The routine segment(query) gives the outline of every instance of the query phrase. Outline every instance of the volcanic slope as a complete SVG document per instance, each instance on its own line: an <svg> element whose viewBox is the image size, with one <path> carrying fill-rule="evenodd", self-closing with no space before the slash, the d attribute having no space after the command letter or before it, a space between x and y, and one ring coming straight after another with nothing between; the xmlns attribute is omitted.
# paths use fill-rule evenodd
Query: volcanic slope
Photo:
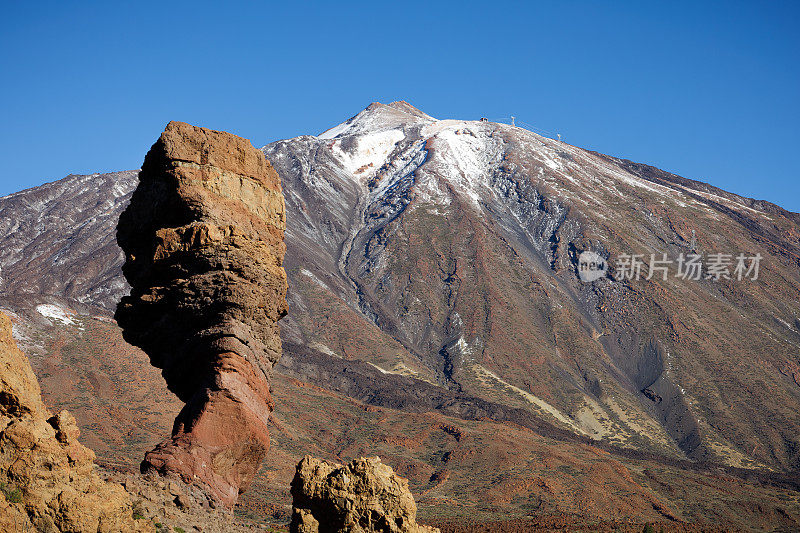
<svg viewBox="0 0 800 533"><path fill-rule="evenodd" d="M654 168L594 153L504 124L476 121L436 120L402 101L387 105L375 103L346 122L323 133L269 144L263 150L283 179L288 214L286 267L290 280L290 312L283 325L285 342L316 351L321 359L361 360L387 373L414 377L456 394L517 408L568 432L628 448L742 467L798 468L800 391L797 353L800 342L800 217L769 203L746 199ZM729 280L676 278L679 256L696 252L709 264L715 254L732 254ZM643 266L641 279L625 279L616 272L621 254L641 254L647 264L652 254L672 260L667 279ZM592 284L579 281L576 260L582 251L594 251L611 261L609 274ZM760 256L758 279L737 279L733 272L737 255ZM384 404L407 402L383 392L371 401Z"/></svg>

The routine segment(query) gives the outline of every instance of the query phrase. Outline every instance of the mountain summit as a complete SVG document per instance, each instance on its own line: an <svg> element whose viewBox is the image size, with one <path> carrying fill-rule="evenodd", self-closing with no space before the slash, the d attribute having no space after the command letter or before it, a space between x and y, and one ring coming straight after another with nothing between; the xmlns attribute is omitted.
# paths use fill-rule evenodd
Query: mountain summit
<svg viewBox="0 0 800 533"><path fill-rule="evenodd" d="M435 119L424 113L405 101L399 101L386 104L375 102L353 117L341 124L327 130L317 137L327 139L363 134L372 134L389 129L404 128L414 124L423 124L435 122Z"/></svg>

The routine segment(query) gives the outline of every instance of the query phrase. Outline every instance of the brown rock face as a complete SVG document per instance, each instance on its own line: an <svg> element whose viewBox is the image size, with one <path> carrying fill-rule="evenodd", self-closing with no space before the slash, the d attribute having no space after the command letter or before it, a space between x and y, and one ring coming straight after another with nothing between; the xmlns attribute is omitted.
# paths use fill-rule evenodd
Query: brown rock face
<svg viewBox="0 0 800 533"><path fill-rule="evenodd" d="M127 258L123 270L133 290L119 304L116 315L127 341L142 348L161 371L170 389L186 404L175 421L172 436L146 455L142 470L182 476L184 481L204 486L212 501L231 507L255 474L269 447L267 420L273 408L268 386L272 368L282 354L277 321L286 314L286 276L283 268L285 216L280 179L265 158L244 138L172 121L146 156L131 203L120 217L117 239Z"/></svg>
<svg viewBox="0 0 800 533"><path fill-rule="evenodd" d="M0 490L0 531L62 531L89 532L136 531L140 525L133 519L131 499L120 485L103 481L94 469L94 452L78 443L79 431L71 414L65 410L53 417L42 401L39 386L27 358L17 347L12 337L10 318L0 312Z"/></svg>
<svg viewBox="0 0 800 533"><path fill-rule="evenodd" d="M439 529L416 524L416 505L408 487L408 481L396 475L390 467L381 463L379 457L358 459L345 466L329 463L307 455L297 466L296 474L291 485L293 500L293 514L290 530L294 533L360 533L373 532L396 533L438 533Z"/></svg>

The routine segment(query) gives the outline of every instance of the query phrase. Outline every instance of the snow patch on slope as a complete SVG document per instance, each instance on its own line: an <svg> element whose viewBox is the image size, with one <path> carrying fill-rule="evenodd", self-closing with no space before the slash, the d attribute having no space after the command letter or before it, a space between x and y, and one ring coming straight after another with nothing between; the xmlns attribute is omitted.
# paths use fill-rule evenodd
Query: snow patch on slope
<svg viewBox="0 0 800 533"><path fill-rule="evenodd" d="M301 269L301 273L309 278L316 284L320 287L326 290L330 291L331 289L320 279L313 273L306 268Z"/></svg>
<svg viewBox="0 0 800 533"><path fill-rule="evenodd" d="M385 162L394 149L397 143L405 138L404 132L396 129L348 138L353 145L348 147L339 139L334 140L330 150L340 161L345 170L354 177L374 174Z"/></svg>
<svg viewBox="0 0 800 533"><path fill-rule="evenodd" d="M36 307L36 311L46 318L58 321L66 325L75 325L76 323L73 319L74 313L54 304L41 304Z"/></svg>
<svg viewBox="0 0 800 533"><path fill-rule="evenodd" d="M476 207L480 207L480 199L486 196L489 185L489 177L502 159L501 150L496 139L491 136L491 131L478 122L455 121L441 121L423 128L423 136L428 136L434 153L431 163L435 174L445 178L453 186L455 191L469 199ZM427 183L429 189L434 185L430 180Z"/></svg>

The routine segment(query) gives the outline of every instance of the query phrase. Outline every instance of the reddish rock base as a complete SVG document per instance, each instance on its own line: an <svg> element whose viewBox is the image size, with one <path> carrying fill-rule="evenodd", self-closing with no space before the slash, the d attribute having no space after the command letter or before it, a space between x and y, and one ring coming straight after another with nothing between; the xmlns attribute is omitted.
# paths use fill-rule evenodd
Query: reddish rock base
<svg viewBox="0 0 800 533"><path fill-rule="evenodd" d="M196 403L187 404L179 415L171 438L163 442L146 454L141 468L144 473L154 470L161 474L177 473L186 483L201 483L207 487L212 502L219 502L229 507L235 503L241 490L245 489L257 471L269 448L269 439L267 425L267 415L271 410L266 402L262 402L262 409L257 411L246 408L240 400L232 397L230 391L202 391L203 398ZM266 413L264 417L257 417L258 412Z"/></svg>

